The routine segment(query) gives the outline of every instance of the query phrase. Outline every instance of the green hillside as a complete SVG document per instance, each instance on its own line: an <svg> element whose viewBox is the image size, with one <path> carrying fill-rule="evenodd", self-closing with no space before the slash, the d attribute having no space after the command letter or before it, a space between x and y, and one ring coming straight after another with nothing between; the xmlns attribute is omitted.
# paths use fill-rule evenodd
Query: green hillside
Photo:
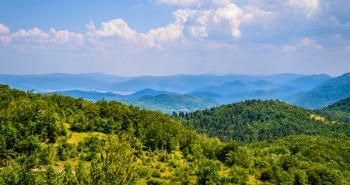
<svg viewBox="0 0 350 185"><path fill-rule="evenodd" d="M191 111L200 110L211 107L219 105L219 103L213 99L196 96L187 95L169 94L162 94L154 96L147 95L133 101L133 104L150 110L160 110L164 113L170 114L175 111L175 112L182 111L190 112Z"/></svg>
<svg viewBox="0 0 350 185"><path fill-rule="evenodd" d="M337 102L322 109L316 111L316 112L330 120L336 120L341 121L346 123L350 123L350 97L348 97Z"/></svg>
<svg viewBox="0 0 350 185"><path fill-rule="evenodd" d="M330 137L301 135L280 138L276 140L269 139L242 145L235 141L223 142L216 138L211 138L198 134L190 127L183 127L181 123L161 113L141 109L137 107L125 105L115 101L100 101L94 102L58 95L45 95L11 89L5 85L0 85L0 184L21 185L29 185L40 184L45 185L68 184L72 185L115 184L263 184L345 184L350 183L350 140L337 139L343 132L337 126ZM260 101L252 101L251 103L262 106L271 105ZM291 109L290 115L294 110L309 113L302 109ZM324 131L329 127L321 127ZM275 102L276 106L282 103ZM294 115L301 114L296 111Z"/></svg>
<svg viewBox="0 0 350 185"><path fill-rule="evenodd" d="M312 112L301 108L278 101L268 100L269 101L253 100L248 100L248 101L231 104L196 112L188 113L183 113L172 115L186 126L193 126L195 130L199 133L208 135L210 137L218 137L222 140L226 141L231 139L246 142L284 137L290 135L297 135L301 134L330 136L340 138L349 138L350 136L349 125L341 123L334 123L326 120Z"/></svg>

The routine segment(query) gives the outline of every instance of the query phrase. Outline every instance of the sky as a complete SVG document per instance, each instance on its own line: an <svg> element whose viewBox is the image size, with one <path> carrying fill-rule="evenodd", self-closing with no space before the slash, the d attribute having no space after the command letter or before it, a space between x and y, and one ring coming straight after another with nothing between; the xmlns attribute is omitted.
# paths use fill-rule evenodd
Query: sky
<svg viewBox="0 0 350 185"><path fill-rule="evenodd" d="M141 76L145 75L164 76L179 74L234 74L265 75L281 73L318 74L322 73L337 76L350 71L350 0L124 0L49 0L32 0L28 1L18 0L0 0L0 74L100 73L124 76Z"/></svg>

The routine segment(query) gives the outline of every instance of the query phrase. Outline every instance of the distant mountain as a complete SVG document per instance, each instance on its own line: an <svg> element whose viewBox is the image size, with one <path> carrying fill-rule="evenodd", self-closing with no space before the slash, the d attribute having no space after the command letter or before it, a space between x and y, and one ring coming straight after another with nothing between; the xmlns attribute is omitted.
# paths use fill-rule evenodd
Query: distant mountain
<svg viewBox="0 0 350 185"><path fill-rule="evenodd" d="M0 83L7 84L13 88L24 90L33 90L37 92L61 91L72 90L82 90L86 91L97 90L105 90L109 84L124 81L129 78L108 75L96 73L86 74L73 74L53 73L55 74L39 75L0 75Z"/></svg>
<svg viewBox="0 0 350 185"><path fill-rule="evenodd" d="M319 75L309 75L291 74L287 73L272 75L237 75L233 74L227 75L190 75L156 76L124 77L103 74L99 73L75 74L54 73L45 75L0 75L0 84L8 84L10 87L22 90L32 90L35 92L50 93L54 92L60 94L69 95L75 97L82 97L92 101L96 101L102 99L123 101L124 103L133 104L135 100L147 95L156 96L163 94L177 95L181 96L184 94L191 96L209 100L207 104L203 101L202 107L207 107L212 105L212 101L217 102L213 105L226 104L252 99L259 99L263 100L272 99L277 99L304 107L309 108L320 108L347 96L340 95L338 96L334 95L340 92L338 88L345 89L343 94L346 94L346 86L340 82L334 81L329 81L333 78L323 74ZM313 97L318 93L324 96L323 92L330 93L336 84L334 83L339 83L332 95L326 96L324 101ZM320 90L316 90L324 83L329 82L331 85L326 86ZM145 106L144 102L139 104Z"/></svg>
<svg viewBox="0 0 350 185"><path fill-rule="evenodd" d="M281 74L265 76L239 75L229 74L231 75L185 75L163 76L151 76L129 77L123 77L98 73L75 74L53 73L54 74L36 75L12 75L0 74L0 84L7 84L12 87L23 90L33 90L38 92L59 91L73 90L92 91L107 91L130 92L134 92L149 88L159 91L167 91L187 93L203 87L222 84L238 80L244 82L252 82L260 80L265 80L274 83L284 83L306 75L288 74Z"/></svg>
<svg viewBox="0 0 350 185"><path fill-rule="evenodd" d="M302 94L295 98L289 102L299 106L310 109L317 109L325 107L342 99L350 96L350 73L346 73L346 74L340 76L326 81L318 86L303 94Z"/></svg>
<svg viewBox="0 0 350 185"><path fill-rule="evenodd" d="M147 95L154 96L164 94L175 94L177 93L166 91L158 91L153 89L147 88L145 89L144 89L140 91L138 91L130 95L126 96L129 99L137 99Z"/></svg>
<svg viewBox="0 0 350 185"><path fill-rule="evenodd" d="M151 110L159 110L164 113L170 114L175 111L175 112L184 111L186 112L204 109L220 105L216 100L199 96L185 95L164 91L158 91L151 89L144 89L146 90L139 91L129 95L123 95L110 92L84 91L78 90L61 91L51 92L47 94L57 94L70 96L76 98L83 98L87 100L94 101L103 100L101 99L110 100L115 100L120 101L126 104L130 104Z"/></svg>
<svg viewBox="0 0 350 185"><path fill-rule="evenodd" d="M324 74L319 74L321 75L314 75L304 76L291 81L285 83L277 87L276 87L255 92L254 94L249 97L252 99L277 99L289 102L289 100L299 95L300 94L312 89L316 87L326 81L333 78L329 76ZM269 86L272 87L274 86Z"/></svg>
<svg viewBox="0 0 350 185"><path fill-rule="evenodd" d="M224 105L214 108L184 114L183 112L174 117L180 121L186 126L188 125L193 126L198 133L206 134L211 137L218 137L223 140L228 140L232 139L244 142L250 142L258 140L262 140L279 138L291 135L298 135L302 134L309 135L317 135L350 138L350 125L346 124L333 124L312 112L283 102L270 100L266 101L256 100L248 100L246 101L232 104Z"/></svg>
<svg viewBox="0 0 350 185"><path fill-rule="evenodd" d="M220 105L219 104L218 102L212 99L202 97L198 97L189 95L169 94L162 94L154 96L147 95L142 97L138 99L131 103L134 105L141 106L139 107L144 108L152 110L161 110L162 112L170 114L175 111L176 112L181 111L188 112L197 110L201 110L207 108L208 108Z"/></svg>
<svg viewBox="0 0 350 185"><path fill-rule="evenodd" d="M73 90L69 90L67 91L58 91L47 93L50 94L57 94L69 96L76 98L83 98L90 101L96 101L104 99L107 100L123 100L124 98L124 96L110 92L105 92L89 91Z"/></svg>
<svg viewBox="0 0 350 185"><path fill-rule="evenodd" d="M120 94L111 92L90 91L75 90L61 91L57 91L47 93L49 94L57 94L66 95L77 98L81 98L81 97L91 101L97 101L102 99L109 100L117 100L121 101L126 100L135 100L143 96L147 95L151 95L153 96L163 94L176 94L172 92L162 91L158 91L151 89L143 89L145 90L138 91L134 93L127 95Z"/></svg>
<svg viewBox="0 0 350 185"><path fill-rule="evenodd" d="M273 88L277 86L276 84L265 80L257 80L259 81L252 82L251 85L252 85L256 88L262 90L268 90Z"/></svg>
<svg viewBox="0 0 350 185"><path fill-rule="evenodd" d="M255 87L248 83L243 82L239 80L235 80L221 85L214 86L210 86L198 89L192 92L191 93L191 94L196 93L202 93L204 92L209 93L218 94L222 96L229 96L233 95L240 96L248 94L246 93L251 93L258 89L255 88Z"/></svg>
<svg viewBox="0 0 350 185"><path fill-rule="evenodd" d="M298 91L307 91L312 89L316 87L326 81L331 79L332 77L329 76L325 74L321 74L317 75L313 75L301 77L289 82L286 83L282 86L288 86L292 88L294 88Z"/></svg>
<svg viewBox="0 0 350 185"><path fill-rule="evenodd" d="M281 84L277 84L278 80L274 79L274 82L264 80L252 81L254 82L236 80L220 85L213 86L209 86L195 90L190 94L197 94L201 93L204 94L208 93L217 94L221 96L217 98L222 101L220 102L226 103L242 101L248 99L278 99L286 101L298 94L311 89L315 87L325 81L329 80L331 77L321 74L323 75L317 75L303 76L292 80ZM272 79L272 77L268 77L270 78L265 79ZM283 76L282 74L277 76Z"/></svg>
<svg viewBox="0 0 350 185"><path fill-rule="evenodd" d="M138 90L149 88L157 90L161 90L177 92L191 92L204 87L211 86L215 86L234 81L250 82L254 82L260 80L265 80L274 83L284 83L301 77L306 75L290 74L279 74L275 75L263 76L237 75L232 74L223 76L213 75L181 75L157 77L151 76L136 77L126 81L120 83L116 83L110 86L110 90L117 91L140 91Z"/></svg>

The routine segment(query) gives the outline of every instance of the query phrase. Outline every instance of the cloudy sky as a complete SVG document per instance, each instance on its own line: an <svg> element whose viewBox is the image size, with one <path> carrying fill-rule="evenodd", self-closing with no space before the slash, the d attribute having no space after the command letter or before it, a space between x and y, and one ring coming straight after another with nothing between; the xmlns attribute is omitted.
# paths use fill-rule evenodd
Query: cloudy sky
<svg viewBox="0 0 350 185"><path fill-rule="evenodd" d="M292 73L313 74L324 73L335 76L350 71L350 0L124 0L49 0L32 0L28 1L16 0L0 0L0 74L42 74L58 72L63 73L84 73L97 72L125 76L186 74L229 74L272 74L288 72Z"/></svg>

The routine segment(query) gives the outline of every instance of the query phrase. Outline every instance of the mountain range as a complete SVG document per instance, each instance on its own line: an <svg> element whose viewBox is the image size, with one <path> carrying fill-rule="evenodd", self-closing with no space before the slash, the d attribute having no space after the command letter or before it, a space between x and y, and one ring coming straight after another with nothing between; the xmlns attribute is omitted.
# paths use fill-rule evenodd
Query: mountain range
<svg viewBox="0 0 350 185"><path fill-rule="evenodd" d="M31 90L35 92L48 93L54 93L84 98L91 101L97 101L102 99L111 100L115 100L153 110L160 110L166 113L171 113L172 111L187 110L189 111L201 109L252 99L259 99L263 100L272 99L276 99L308 109L317 109L325 107L343 98L350 96L350 72L334 78L325 74L304 75L287 73L271 75L238 75L234 74L226 75L190 75L156 76L124 77L97 73L81 74L70 74L54 73L56 74L36 75L0 75L0 83L7 84L11 87L26 91Z"/></svg>

